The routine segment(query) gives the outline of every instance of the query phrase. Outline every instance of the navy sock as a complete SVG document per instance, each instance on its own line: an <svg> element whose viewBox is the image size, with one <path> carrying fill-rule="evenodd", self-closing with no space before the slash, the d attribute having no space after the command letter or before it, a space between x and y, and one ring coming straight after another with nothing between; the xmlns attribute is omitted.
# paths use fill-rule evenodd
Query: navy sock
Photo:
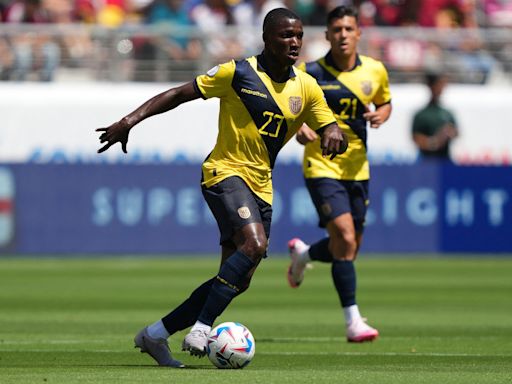
<svg viewBox="0 0 512 384"><path fill-rule="evenodd" d="M253 261L240 251L237 251L227 259L221 267L219 273L212 285L210 292L201 312L198 317L198 321L211 326L215 320L225 309L236 295L237 296L242 286L246 281L246 277L248 273L255 265Z"/></svg>
<svg viewBox="0 0 512 384"><path fill-rule="evenodd" d="M189 298L164 317L162 319L165 328L171 335L179 331L189 327L195 323L205 303L210 291L212 285L216 278L212 278L204 283L193 291Z"/></svg>
<svg viewBox="0 0 512 384"><path fill-rule="evenodd" d="M324 262L329 262L329 263L333 261L333 257L331 253L328 248L329 238L327 237L311 245L309 251L309 255L311 260L319 261Z"/></svg>
<svg viewBox="0 0 512 384"><path fill-rule="evenodd" d="M353 261L337 260L332 260L332 277L341 302L342 307L347 307L356 304L356 300L355 296L356 292L356 275Z"/></svg>

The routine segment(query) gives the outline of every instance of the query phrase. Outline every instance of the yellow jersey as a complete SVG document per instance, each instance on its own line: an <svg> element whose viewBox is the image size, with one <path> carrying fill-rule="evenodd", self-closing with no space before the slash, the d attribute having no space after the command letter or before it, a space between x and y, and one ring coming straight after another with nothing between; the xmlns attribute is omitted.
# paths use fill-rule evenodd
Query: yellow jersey
<svg viewBox="0 0 512 384"><path fill-rule="evenodd" d="M299 127L304 123L316 130L335 122L336 120L326 102L322 91L315 79L306 73L291 67L289 77L285 82L275 82L267 74L264 55L260 55L237 61L231 61L217 66L195 79L195 85L204 98L220 97L219 130L215 147L202 164L202 184L209 187L231 176L237 176L243 179L252 191L267 203L272 204L272 189L271 174L278 152L296 133Z"/></svg>
<svg viewBox="0 0 512 384"><path fill-rule="evenodd" d="M317 178L324 177L342 180L368 180L370 176L369 165L367 157L367 123L363 116L366 111L366 106L372 103L378 106L391 102L391 97L387 72L382 62L359 54L356 58L356 65L352 70L341 72L336 69L330 52L325 56L316 61L299 65L299 68L310 74L315 78L322 89L329 106L336 116L337 121L349 138L349 148L343 155L337 156L332 160L322 157L319 140L309 143L305 147L303 162L303 170L305 178Z"/></svg>

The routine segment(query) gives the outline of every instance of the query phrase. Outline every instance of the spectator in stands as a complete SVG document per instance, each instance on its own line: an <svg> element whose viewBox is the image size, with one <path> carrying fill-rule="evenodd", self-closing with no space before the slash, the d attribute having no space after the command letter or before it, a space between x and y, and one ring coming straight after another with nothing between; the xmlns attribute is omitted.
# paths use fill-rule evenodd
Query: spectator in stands
<svg viewBox="0 0 512 384"><path fill-rule="evenodd" d="M24 81L32 70L35 70L38 76L41 81L49 81L53 80L56 70L60 62L61 52L60 47L53 37L33 31L17 34L11 38L11 42L14 52L14 62L11 74L11 80ZM10 23L25 23L30 24L47 23L51 23L52 21L48 12L43 5L42 0L16 0L7 7L5 14L5 22Z"/></svg>
<svg viewBox="0 0 512 384"><path fill-rule="evenodd" d="M309 14L304 17L305 24L315 26L325 26L325 20L329 11L331 7L331 3L330 0L315 0L313 4L312 8Z"/></svg>
<svg viewBox="0 0 512 384"><path fill-rule="evenodd" d="M127 19L128 10L128 6L127 1L123 0L105 0L97 3L96 18L97 23L103 26L111 28L115 28L119 27L125 23Z"/></svg>
<svg viewBox="0 0 512 384"><path fill-rule="evenodd" d="M7 80L9 79L10 73L12 69L14 61L14 57L11 50L8 40L4 37L0 37L0 81Z"/></svg>
<svg viewBox="0 0 512 384"><path fill-rule="evenodd" d="M244 55L248 55L253 54L261 50L261 37L253 31L260 31L262 27L265 15L271 10L277 8L286 7L284 2L280 0L253 0L241 2L233 8L233 17L238 29L238 40L241 46L244 50Z"/></svg>
<svg viewBox="0 0 512 384"><path fill-rule="evenodd" d="M460 0L421 0L416 10L416 16L417 24L422 27L436 27L436 18L440 10L445 9L451 9L456 12L460 12Z"/></svg>
<svg viewBox="0 0 512 384"><path fill-rule="evenodd" d="M425 79L431 95L428 104L414 114L412 126L412 138L419 151L422 158L427 159L438 159L446 161L450 160L450 147L452 140L458 136L457 124L454 115L448 110L443 107L441 103L441 97L447 83L447 76L437 73L428 73Z"/></svg>
<svg viewBox="0 0 512 384"><path fill-rule="evenodd" d="M496 28L499 27L511 29L512 27L512 1L496 0L483 0L483 9L485 20L485 26ZM496 57L501 61L504 70L508 72L512 72L512 39L505 39L495 45L494 49L496 53Z"/></svg>
<svg viewBox="0 0 512 384"><path fill-rule="evenodd" d="M158 31L157 35L145 36L137 36L133 38L134 50L134 56L136 68L134 81L186 81L190 76L190 72L196 67L202 48L198 39L188 35L193 24L184 6L184 0L155 0L144 9L143 16L144 24L151 26L154 31Z"/></svg>
<svg viewBox="0 0 512 384"><path fill-rule="evenodd" d="M184 28L191 27L193 24L183 6L183 0L156 0L146 8L144 18L144 23L153 26ZM197 40L188 38L186 34L180 35L169 35L152 40L152 44L156 47L164 51L166 58L174 60L198 59L201 49L200 44Z"/></svg>
<svg viewBox="0 0 512 384"><path fill-rule="evenodd" d="M408 25L416 23L416 10L420 7L421 0L371 0L375 7L375 24L378 26L400 26L406 24Z"/></svg>
<svg viewBox="0 0 512 384"><path fill-rule="evenodd" d="M512 1L496 0L483 0L483 7L486 18L486 25L493 27L512 27Z"/></svg>
<svg viewBox="0 0 512 384"><path fill-rule="evenodd" d="M75 0L73 10L73 18L78 22L89 24L95 24L97 21L97 11L95 2L92 0Z"/></svg>
<svg viewBox="0 0 512 384"><path fill-rule="evenodd" d="M448 36L439 43L444 52L442 59L450 68L454 72L459 71L461 80L466 82L481 83L485 83L494 66L494 60L484 48L484 43L480 35L479 27L476 21L476 7L475 0L466 0L463 6L449 6L439 9L435 16L435 27L439 30L443 32L454 30L455 33L445 34ZM465 28L463 32L461 28Z"/></svg>
<svg viewBox="0 0 512 384"><path fill-rule="evenodd" d="M398 74L397 76L409 76L420 71L424 61L425 42L419 39L412 34L404 33L399 36L393 36L391 39L385 32L380 36L381 42L376 42L372 45L383 47L382 60L386 61L387 66ZM372 0L371 2L367 0L361 9L367 9L362 14L368 13L369 15L373 12L370 4L374 7L373 11L374 15L374 25L381 27L391 27L412 26L416 26L416 11L420 5L421 0ZM367 24L372 21L370 17L363 17L361 21ZM373 56L379 58L376 53L372 52Z"/></svg>
<svg viewBox="0 0 512 384"><path fill-rule="evenodd" d="M85 62L90 59L93 52L93 45L89 31L74 29L70 29L67 33L61 33L58 37L58 43L60 43L62 60L61 66L65 65L71 67L85 66ZM50 19L53 23L63 25L71 25L79 21L75 19L75 6L70 0L44 0L45 8L47 11Z"/></svg>
<svg viewBox="0 0 512 384"><path fill-rule="evenodd" d="M209 38L205 44L209 54L217 61L223 61L232 58L237 58L241 57L243 53L243 49L240 45L235 35L230 36L226 31L226 26L232 26L236 24L231 9L226 0L204 0L204 2L193 7L190 14L192 20L197 27Z"/></svg>

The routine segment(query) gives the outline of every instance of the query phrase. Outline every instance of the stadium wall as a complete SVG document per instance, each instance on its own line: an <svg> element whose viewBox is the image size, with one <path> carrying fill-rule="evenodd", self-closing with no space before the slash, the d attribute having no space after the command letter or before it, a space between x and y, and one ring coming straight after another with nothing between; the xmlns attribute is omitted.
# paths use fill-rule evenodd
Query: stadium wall
<svg viewBox="0 0 512 384"><path fill-rule="evenodd" d="M97 156L98 141L94 129L112 123L138 106L147 99L169 88L172 84L84 84L52 83L48 84L30 83L22 84L4 83L0 89L0 163L22 162L39 163L140 163L199 162L209 153L216 139L218 104L217 100L197 100L181 106L172 112L153 117L132 131L128 157L119 150L109 151L101 156ZM512 88L459 85L450 85L443 96L444 103L456 114L461 135L454 143L452 156L458 164L481 164L512 165L512 113L509 113ZM369 129L369 153L373 164L411 164L415 162L417 153L411 139L410 129L413 113L428 101L428 91L423 85L391 85L393 109L392 117L380 130ZM283 150L278 161L285 162L300 162L302 148L293 139Z"/></svg>
<svg viewBox="0 0 512 384"><path fill-rule="evenodd" d="M128 254L141 253L218 252L216 226L202 199L199 188L200 162L209 152L216 141L218 104L215 100L190 102L169 113L153 117L132 131L127 156L117 146L101 156L96 153L99 143L94 129L109 124L133 109L146 99L172 86L168 84L70 84L4 83L0 89L0 247L1 254L109 253ZM460 166L419 164L409 131L413 112L427 101L428 93L422 85L393 85L392 89L394 112L389 122L379 130L369 130L369 153L372 163L371 202L363 252L512 252L512 129L512 114L508 113L512 92L510 88L451 85L443 100L457 115L461 133L453 149L453 157ZM325 233L316 226L317 218L303 184L300 172L301 147L293 140L280 154L274 176L276 190L274 223L270 248L271 252L283 252L289 237L300 236L311 242Z"/></svg>
<svg viewBox="0 0 512 384"><path fill-rule="evenodd" d="M5 164L0 167L0 254L142 254L215 253L219 251L217 227L201 195L199 186L200 165L129 165L83 164L65 165ZM442 164L425 164L410 166L374 166L371 188L371 203L363 252L512 252L512 167L460 167ZM274 218L269 252L286 252L286 242L295 235L312 242L325 234L317 226L317 216L311 203L298 166L281 164L275 170Z"/></svg>

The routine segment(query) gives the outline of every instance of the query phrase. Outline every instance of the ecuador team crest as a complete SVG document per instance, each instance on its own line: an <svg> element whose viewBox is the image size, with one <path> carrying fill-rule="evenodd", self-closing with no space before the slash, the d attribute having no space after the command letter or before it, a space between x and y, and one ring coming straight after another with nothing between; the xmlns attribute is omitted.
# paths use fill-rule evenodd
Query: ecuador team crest
<svg viewBox="0 0 512 384"><path fill-rule="evenodd" d="M291 112L295 115L299 114L302 108L302 98L298 96L292 96L290 97L289 98L289 107Z"/></svg>
<svg viewBox="0 0 512 384"><path fill-rule="evenodd" d="M361 81L361 89L363 93L367 96L371 95L371 94L373 90L372 86L372 82L368 80L364 80L366 81Z"/></svg>

